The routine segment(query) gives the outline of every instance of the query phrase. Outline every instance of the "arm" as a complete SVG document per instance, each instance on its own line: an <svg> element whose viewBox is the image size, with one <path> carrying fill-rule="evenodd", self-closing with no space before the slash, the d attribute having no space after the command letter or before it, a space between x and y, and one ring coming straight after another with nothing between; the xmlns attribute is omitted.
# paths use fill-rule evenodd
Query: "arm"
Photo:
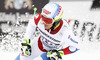
<svg viewBox="0 0 100 60"><path fill-rule="evenodd" d="M25 37L24 35L25 39L31 39L34 33L35 33L36 27L37 26L39 21L41 17L41 16L40 12L39 14L37 14L33 17L29 19L29 22L27 27Z"/></svg>
<svg viewBox="0 0 100 60"><path fill-rule="evenodd" d="M81 45L80 42L80 38L79 38L73 34L73 32L68 24L66 29L65 27L64 37L63 35L62 41L63 39L64 41L63 45L64 43L64 50L63 48L64 55L70 54L75 52L79 50Z"/></svg>
<svg viewBox="0 0 100 60"><path fill-rule="evenodd" d="M21 50L21 55L24 56L30 56L31 54L31 47L30 42L31 44L31 39L35 31L36 27L34 23L34 19L33 19L35 17L33 17L30 19L29 20L28 25L26 29L26 32L24 38L24 42L20 44L22 45Z"/></svg>
<svg viewBox="0 0 100 60"><path fill-rule="evenodd" d="M31 18L30 20L29 18L29 21L26 31L24 38L25 37L24 43L21 43L22 47L21 49L23 57L24 56L30 56L31 54L31 46L30 42L31 44L31 39L34 33L35 33L36 27L40 19L39 15L35 15L37 16ZM36 17L37 17L37 18L36 19Z"/></svg>
<svg viewBox="0 0 100 60"><path fill-rule="evenodd" d="M33 18L29 19L28 25L26 29L26 32L24 38L27 39L31 39L35 31L36 27L35 23L34 22L34 18L32 17Z"/></svg>

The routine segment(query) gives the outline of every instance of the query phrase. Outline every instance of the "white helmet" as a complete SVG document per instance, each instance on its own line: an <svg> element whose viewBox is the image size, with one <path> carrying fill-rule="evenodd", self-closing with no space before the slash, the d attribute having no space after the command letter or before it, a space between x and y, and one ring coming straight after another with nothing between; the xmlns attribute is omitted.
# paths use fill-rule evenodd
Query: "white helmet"
<svg viewBox="0 0 100 60"><path fill-rule="evenodd" d="M41 15L46 18L52 19L53 21L53 23L57 21L61 20L63 13L62 7L56 3L49 3L45 5L42 9Z"/></svg>

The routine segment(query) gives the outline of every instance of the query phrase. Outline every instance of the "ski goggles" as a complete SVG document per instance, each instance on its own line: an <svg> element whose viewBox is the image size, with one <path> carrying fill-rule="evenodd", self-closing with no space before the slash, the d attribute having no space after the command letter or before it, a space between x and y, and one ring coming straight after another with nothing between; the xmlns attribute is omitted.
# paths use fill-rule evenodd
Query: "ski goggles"
<svg viewBox="0 0 100 60"><path fill-rule="evenodd" d="M45 16L41 15L42 21L46 24L53 24L54 20L53 22L53 19L44 17Z"/></svg>

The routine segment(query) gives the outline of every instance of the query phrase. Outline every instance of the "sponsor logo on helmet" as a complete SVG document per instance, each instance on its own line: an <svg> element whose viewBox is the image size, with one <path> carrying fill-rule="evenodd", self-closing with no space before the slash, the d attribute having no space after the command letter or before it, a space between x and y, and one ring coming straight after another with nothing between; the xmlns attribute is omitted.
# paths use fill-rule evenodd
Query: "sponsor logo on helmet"
<svg viewBox="0 0 100 60"><path fill-rule="evenodd" d="M45 9L43 9L43 13L48 14L46 15L51 14L51 12Z"/></svg>

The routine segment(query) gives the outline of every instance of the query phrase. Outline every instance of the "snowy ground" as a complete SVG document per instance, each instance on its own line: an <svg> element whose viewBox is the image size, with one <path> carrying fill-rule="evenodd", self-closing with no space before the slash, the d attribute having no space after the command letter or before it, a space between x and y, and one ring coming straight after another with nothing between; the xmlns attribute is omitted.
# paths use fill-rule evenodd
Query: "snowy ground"
<svg viewBox="0 0 100 60"><path fill-rule="evenodd" d="M64 14L64 18L76 19L80 20L81 23L87 21L93 22L97 24L97 25L100 24L100 20L99 22L100 16L99 18L100 14L100 11L90 11L90 6L91 8L92 1L85 1L87 2L83 1L77 2L79 1L74 2L68 1L70 2L56 2L59 3L61 5L62 5L63 8L65 13ZM100 54L100 42L97 41L91 42L88 41L87 38L84 38L82 42L82 46L81 50L73 54L68 55L63 57L64 59L65 60L100 60L100 56L99 58ZM9 51L11 52L7 51L0 51L0 60L14 60L15 58L19 53L17 50L17 52L13 52ZM96 31L95 33L97 33Z"/></svg>

